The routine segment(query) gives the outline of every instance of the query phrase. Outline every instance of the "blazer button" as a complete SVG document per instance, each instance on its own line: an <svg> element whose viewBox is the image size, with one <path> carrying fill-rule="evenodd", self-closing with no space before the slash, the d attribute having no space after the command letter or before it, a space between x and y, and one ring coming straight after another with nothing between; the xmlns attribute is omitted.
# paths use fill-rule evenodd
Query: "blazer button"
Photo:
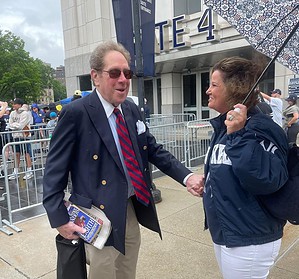
<svg viewBox="0 0 299 279"><path fill-rule="evenodd" d="M107 184L106 180L102 180L101 184L104 186Z"/></svg>
<svg viewBox="0 0 299 279"><path fill-rule="evenodd" d="M104 205L100 205L99 208L102 210L104 210L105 206Z"/></svg>
<svg viewBox="0 0 299 279"><path fill-rule="evenodd" d="M98 155L93 155L93 159L96 160L98 159Z"/></svg>
<svg viewBox="0 0 299 279"><path fill-rule="evenodd" d="M143 150L146 150L147 148L146 144L144 147L143 145Z"/></svg>

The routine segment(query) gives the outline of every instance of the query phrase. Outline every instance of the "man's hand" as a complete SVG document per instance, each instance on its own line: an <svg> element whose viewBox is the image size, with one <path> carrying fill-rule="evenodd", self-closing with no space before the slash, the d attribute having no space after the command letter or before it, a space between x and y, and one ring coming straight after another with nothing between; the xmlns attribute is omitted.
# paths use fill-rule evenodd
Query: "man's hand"
<svg viewBox="0 0 299 279"><path fill-rule="evenodd" d="M193 195L198 197L202 197L204 188L204 175L193 174L187 179L186 184L188 193L189 192Z"/></svg>
<svg viewBox="0 0 299 279"><path fill-rule="evenodd" d="M86 231L87 230L77 225L72 222L69 222L59 227L57 227L57 229L60 235L64 237L66 239L78 239L79 237L76 233L76 232L84 234Z"/></svg>

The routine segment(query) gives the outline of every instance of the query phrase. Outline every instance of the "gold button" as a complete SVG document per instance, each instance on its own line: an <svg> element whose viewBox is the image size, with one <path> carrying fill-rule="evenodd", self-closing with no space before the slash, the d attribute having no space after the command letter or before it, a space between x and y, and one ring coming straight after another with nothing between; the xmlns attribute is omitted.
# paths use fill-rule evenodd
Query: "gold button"
<svg viewBox="0 0 299 279"><path fill-rule="evenodd" d="M93 159L96 160L98 159L98 155L93 155Z"/></svg>
<svg viewBox="0 0 299 279"><path fill-rule="evenodd" d="M104 205L100 205L100 209L104 210L103 209L106 207Z"/></svg>
<svg viewBox="0 0 299 279"><path fill-rule="evenodd" d="M147 148L146 144L144 147L143 145L143 150L146 150Z"/></svg>
<svg viewBox="0 0 299 279"><path fill-rule="evenodd" d="M106 183L106 180L102 180L101 184L102 182L102 185L106 185L107 181Z"/></svg>

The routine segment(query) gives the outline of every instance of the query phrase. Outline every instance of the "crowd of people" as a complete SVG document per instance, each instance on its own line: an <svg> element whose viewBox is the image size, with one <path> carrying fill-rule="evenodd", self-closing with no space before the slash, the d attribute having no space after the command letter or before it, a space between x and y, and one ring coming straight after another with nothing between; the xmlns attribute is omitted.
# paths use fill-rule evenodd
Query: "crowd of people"
<svg viewBox="0 0 299 279"><path fill-rule="evenodd" d="M42 127L54 127L55 122L52 121L56 119L59 112L54 103L49 105L49 108L40 109L36 103L29 105L25 103L23 99L19 98L15 98L11 103L11 107L9 107L7 102L1 102L0 120L1 122L1 132L5 132L1 135L0 146L2 153L2 147L7 143L12 141L17 142L23 142L32 138L33 133L37 132L40 133L39 138L44 138ZM22 154L24 155L26 164L25 174L22 178L25 180L33 178L32 161L33 152L30 143L26 143L24 144L16 144L13 149L10 147L6 149L5 160L9 160L9 155L13 154L12 158L14 158L14 167L12 173L9 174L8 179L13 180L17 179L19 176L20 159ZM1 165L1 171L3 171L3 162ZM51 126L47 126L50 122ZM2 163L3 157L1 161Z"/></svg>
<svg viewBox="0 0 299 279"><path fill-rule="evenodd" d="M289 146L296 144L297 138L299 131L299 120L298 122L299 114L299 109L297 104L298 96L294 93L290 93L288 97L284 100L288 103L285 106L281 98L282 93L280 89L274 89L269 95L262 92L260 92L262 97L269 106L271 113L273 121L277 123L281 127L283 128L286 133L288 140Z"/></svg>
<svg viewBox="0 0 299 279"><path fill-rule="evenodd" d="M59 114L62 108L60 104L51 103L47 106L43 105L41 108L37 103L26 104L24 100L20 98L16 98L10 102L10 107L8 102L0 102L0 132L5 132L1 135L0 142L0 151L2 154L2 149L5 144L12 141L17 142L21 142L32 139L33 133L38 133L38 138L45 138L44 128L52 128L49 130L49 137L53 135L53 130L56 126ZM32 165L32 160L33 154L30 143L15 145L14 151L10 148L6 148L5 160L9 160L9 155L15 151L14 154L15 159L13 171L8 177L9 180L14 180L19 177L19 168L21 155L24 155L26 163L26 169L25 174L23 177L24 180L33 178ZM72 101L82 98L82 94L80 90L75 90ZM1 163L0 168L1 174L3 177L3 169L4 167L2 162L3 158L1 158ZM2 186L0 190L4 190Z"/></svg>

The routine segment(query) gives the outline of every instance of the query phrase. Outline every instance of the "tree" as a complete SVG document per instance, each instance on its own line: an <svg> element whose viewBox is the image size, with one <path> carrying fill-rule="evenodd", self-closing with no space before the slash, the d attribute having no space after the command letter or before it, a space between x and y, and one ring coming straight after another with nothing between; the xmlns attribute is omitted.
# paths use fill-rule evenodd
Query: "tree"
<svg viewBox="0 0 299 279"><path fill-rule="evenodd" d="M41 77L42 87L45 88L52 88L54 93L54 100L57 101L63 99L67 97L66 91L66 87L62 85L59 81L53 78L54 69L50 67L50 66L39 59L36 59L35 62L37 63Z"/></svg>
<svg viewBox="0 0 299 279"><path fill-rule="evenodd" d="M59 81L54 79L53 81L53 85L54 97L55 102L61 100L65 98L67 98L66 87L59 82Z"/></svg>
<svg viewBox="0 0 299 279"><path fill-rule="evenodd" d="M9 31L0 31L0 100L10 101L16 97L24 99L25 101L29 103L39 98L42 93L42 86L41 73L36 62L24 49L25 44L23 40Z"/></svg>

